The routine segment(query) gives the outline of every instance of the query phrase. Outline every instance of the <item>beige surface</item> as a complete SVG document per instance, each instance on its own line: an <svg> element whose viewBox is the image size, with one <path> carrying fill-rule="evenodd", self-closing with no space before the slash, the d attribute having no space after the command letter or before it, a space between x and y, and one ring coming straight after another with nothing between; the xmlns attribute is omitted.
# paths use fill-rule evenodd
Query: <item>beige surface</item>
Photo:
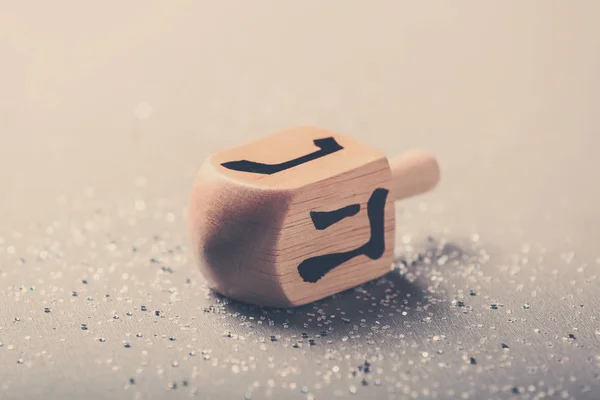
<svg viewBox="0 0 600 400"><path fill-rule="evenodd" d="M4 1L0 18L2 62L2 177L13 195L3 199L10 208L31 207L21 216L40 215L50 198L91 185L100 200L117 189L133 200L132 184L137 176L146 176L157 192L186 190L198 166L208 154L258 135L297 124L313 123L349 134L394 154L417 145L437 151L445 168L444 199L450 191L464 200L463 206L488 203L487 193L501 185L510 189L535 187L552 193L548 176L566 171L582 150L597 144L595 117L600 98L599 36L595 24L600 7L596 1L560 2L466 2L435 4L420 2L379 1L370 6L361 1L243 2L130 2L124 4L69 2L28 4ZM136 107L147 102L153 109L150 119L136 119ZM507 202L520 205L523 200L510 195Z"/></svg>
<svg viewBox="0 0 600 400"><path fill-rule="evenodd" d="M61 398L82 391L100 399L109 391L114 398L188 396L192 386L240 399L250 387L258 399L266 396L273 378L275 395L306 398L300 389L305 383L316 397L349 392L349 367L372 348L366 336L346 342L348 327L343 324L332 335L331 358L324 357L325 345L295 360L287 343L278 317L276 327L261 331L269 345L265 353L230 308L218 319L207 319L201 309L216 301L206 295L184 248L168 256L175 273L163 275L147 260L186 243L183 215L194 175L207 155L264 134L304 123L339 131L380 149L391 156L413 147L427 147L438 155L443 174L440 187L430 195L400 203L398 244L419 243L429 234L456 242L476 240L493 259L488 268L460 262L458 273L423 267L421 279L435 302L407 328L401 320L383 321L407 339L378 339L388 359L380 362L382 386L358 387L359 395L385 397L387 393L461 393L494 393L492 381L506 394L513 385L534 385L537 392L553 387L575 396L588 386L598 389L592 356L597 353L597 276L600 163L596 160L600 137L600 1L466 1L444 2L375 1L85 1L31 2L0 0L0 237L0 342L1 398ZM457 312L449 303L468 285L480 288L481 295L467 300L480 303L470 315ZM125 312L150 300L166 314L158 325L150 316L125 322ZM482 343L520 339L532 346L521 348L511 343L510 368ZM137 331L157 334L155 347L124 349L121 342ZM212 349L212 361L185 362L188 347ZM223 328L250 339L232 354L231 339L221 337ZM446 334L444 356L422 338ZM190 387L164 393L170 379L189 378ZM424 363L423 351L452 366L448 369ZM337 362L343 375L328 385L322 381ZM479 354L477 366L464 366L464 353ZM494 300L507 306L492 316L488 306ZM571 331L581 339L570 347L564 337ZM297 317L294 334L301 332L307 317ZM508 308L522 325L506 322ZM280 332L284 337L271 346L268 337ZM159 336L179 332L174 344ZM144 250L135 257L126 250L137 245ZM95 277L95 285L81 286L81 279ZM528 374L530 363L547 366ZM525 316L521 303L535 302ZM138 380L133 388L126 388L130 375ZM111 319L115 310L122 316L118 325ZM95 329L80 331L83 320ZM94 340L101 335L111 338L104 344ZM81 290L80 297L71 298L70 290ZM113 303L100 300L110 291ZM405 364L413 359L422 369ZM169 366L177 357L180 369ZM156 234L165 242L151 242Z"/></svg>

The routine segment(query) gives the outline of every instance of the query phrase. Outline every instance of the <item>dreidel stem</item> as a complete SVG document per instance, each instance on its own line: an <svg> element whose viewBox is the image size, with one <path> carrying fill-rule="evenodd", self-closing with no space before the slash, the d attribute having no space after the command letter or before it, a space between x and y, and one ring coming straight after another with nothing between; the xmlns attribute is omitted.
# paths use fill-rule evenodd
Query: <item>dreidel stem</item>
<svg viewBox="0 0 600 400"><path fill-rule="evenodd" d="M399 200L403 199L427 192L435 187L438 183L440 179L440 169L437 161L434 155L424 150L415 149L392 158L389 161L392 174L392 183L391 192L395 200Z"/></svg>

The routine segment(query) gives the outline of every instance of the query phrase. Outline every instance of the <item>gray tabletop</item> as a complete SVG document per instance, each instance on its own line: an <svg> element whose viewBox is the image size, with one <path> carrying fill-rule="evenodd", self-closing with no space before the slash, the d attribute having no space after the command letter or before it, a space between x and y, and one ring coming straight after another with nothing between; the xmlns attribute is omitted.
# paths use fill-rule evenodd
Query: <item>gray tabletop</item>
<svg viewBox="0 0 600 400"><path fill-rule="evenodd" d="M429 398L446 399L596 399L600 397L600 212L598 147L600 143L600 35L598 2L488 2L314 1L132 2L2 2L0 17L0 330L0 399L174 399L178 398L229 399ZM291 310L257 309L210 293L191 259L184 223L192 179L207 155L259 136L297 125L316 125L349 135L393 155L418 146L437 153L442 170L441 186L429 194L397 203L397 268L384 278L319 302Z"/></svg>

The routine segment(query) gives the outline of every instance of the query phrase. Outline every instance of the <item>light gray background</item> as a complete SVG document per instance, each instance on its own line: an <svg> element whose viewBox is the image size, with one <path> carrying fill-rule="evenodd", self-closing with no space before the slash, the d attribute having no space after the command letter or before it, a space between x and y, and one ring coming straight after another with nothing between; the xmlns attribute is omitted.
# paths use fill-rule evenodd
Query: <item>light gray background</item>
<svg viewBox="0 0 600 400"><path fill-rule="evenodd" d="M0 399L128 399L197 398L219 399L437 398L441 399L546 398L595 399L600 397L599 193L600 65L600 3L593 1L412 2L404 1L242 1L14 2L2 0L0 12ZM194 173L208 154L259 136L300 124L314 124L350 135L394 155L413 147L425 147L438 154L443 174L441 185L431 194L398 203L397 254L409 263L377 282L289 313L254 309L211 294L191 262L184 227L185 210ZM371 372L351 373L368 359Z"/></svg>

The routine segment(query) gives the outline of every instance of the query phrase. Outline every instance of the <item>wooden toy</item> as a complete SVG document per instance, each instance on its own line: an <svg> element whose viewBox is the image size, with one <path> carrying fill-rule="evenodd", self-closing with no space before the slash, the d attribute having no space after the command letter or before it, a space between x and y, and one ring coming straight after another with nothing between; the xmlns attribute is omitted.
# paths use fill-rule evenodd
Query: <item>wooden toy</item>
<svg viewBox="0 0 600 400"><path fill-rule="evenodd" d="M299 127L268 136L212 155L201 166L193 187L188 212L188 229L193 255L210 287L223 295L242 302L271 307L296 307L330 296L386 274L392 267L395 236L395 212L394 201L425 192L437 185L440 173L435 157L424 151L414 150L388 161L384 154L351 138L316 127Z"/></svg>

